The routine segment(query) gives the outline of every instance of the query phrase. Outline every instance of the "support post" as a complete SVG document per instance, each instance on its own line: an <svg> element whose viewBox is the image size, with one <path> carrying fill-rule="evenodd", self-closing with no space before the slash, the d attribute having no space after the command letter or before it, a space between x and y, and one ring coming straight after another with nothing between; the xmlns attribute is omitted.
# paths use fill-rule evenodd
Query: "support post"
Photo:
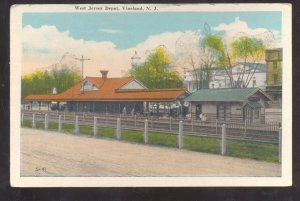
<svg viewBox="0 0 300 201"><path fill-rule="evenodd" d="M117 118L117 122L116 135L116 139L119 140L121 139L121 119L119 118Z"/></svg>
<svg viewBox="0 0 300 201"><path fill-rule="evenodd" d="M78 121L78 117L76 114L75 119L75 128L74 132L75 134L79 134L79 126Z"/></svg>
<svg viewBox="0 0 300 201"><path fill-rule="evenodd" d="M221 154L224 155L226 154L226 126L224 123L222 126L222 132L221 147Z"/></svg>
<svg viewBox="0 0 300 201"><path fill-rule="evenodd" d="M44 129L47 130L48 128L48 115L46 112L44 120Z"/></svg>
<svg viewBox="0 0 300 201"><path fill-rule="evenodd" d="M179 126L178 141L178 147L180 150L183 146L183 122L181 121L179 122Z"/></svg>
<svg viewBox="0 0 300 201"><path fill-rule="evenodd" d="M144 143L147 144L148 142L148 121L146 118L145 123L144 136Z"/></svg>
<svg viewBox="0 0 300 201"><path fill-rule="evenodd" d="M94 130L94 137L98 136L97 135L97 117L94 117L94 128L93 126Z"/></svg>
<svg viewBox="0 0 300 201"><path fill-rule="evenodd" d="M58 120L58 130L61 131L62 130L62 126L61 115L59 115Z"/></svg>
<svg viewBox="0 0 300 201"><path fill-rule="evenodd" d="M278 155L279 153L278 158L278 162L281 163L282 161L282 129L280 126L279 130L278 135L279 133L278 140Z"/></svg>
<svg viewBox="0 0 300 201"><path fill-rule="evenodd" d="M32 128L36 128L35 114L36 113L31 114L33 115L32 118Z"/></svg>

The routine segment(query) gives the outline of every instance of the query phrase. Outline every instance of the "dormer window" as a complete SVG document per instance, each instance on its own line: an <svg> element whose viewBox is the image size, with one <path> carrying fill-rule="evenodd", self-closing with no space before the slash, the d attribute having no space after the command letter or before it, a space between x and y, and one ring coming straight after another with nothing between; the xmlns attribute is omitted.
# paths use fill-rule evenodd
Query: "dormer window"
<svg viewBox="0 0 300 201"><path fill-rule="evenodd" d="M83 81L80 91L90 91L97 90L99 89L95 86L97 85L95 85L88 80L87 79Z"/></svg>

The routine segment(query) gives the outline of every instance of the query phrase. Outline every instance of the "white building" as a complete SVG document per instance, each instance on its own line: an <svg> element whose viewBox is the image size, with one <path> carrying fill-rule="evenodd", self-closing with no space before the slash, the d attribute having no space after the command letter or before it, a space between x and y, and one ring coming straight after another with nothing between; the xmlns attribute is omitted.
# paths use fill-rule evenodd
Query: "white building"
<svg viewBox="0 0 300 201"><path fill-rule="evenodd" d="M247 87L248 88L257 87L263 90L265 90L266 84L266 66L263 62L258 64L249 64L249 65L245 67L245 71L244 76L241 76L241 72L243 71L243 65L239 64L232 69L233 76L232 74L233 79L236 83L234 84L237 84L238 77L240 77L240 81L241 83L243 79L244 84L248 79L249 83ZM210 72L210 75L209 88L231 88L230 78L229 77L224 69L218 68L212 68ZM193 92L197 90L197 85L196 76L195 74L196 72L199 78L201 75L201 71L200 69L196 69L196 71L193 70L185 72L184 80L184 84L187 89L189 92ZM250 73L248 72L251 71Z"/></svg>

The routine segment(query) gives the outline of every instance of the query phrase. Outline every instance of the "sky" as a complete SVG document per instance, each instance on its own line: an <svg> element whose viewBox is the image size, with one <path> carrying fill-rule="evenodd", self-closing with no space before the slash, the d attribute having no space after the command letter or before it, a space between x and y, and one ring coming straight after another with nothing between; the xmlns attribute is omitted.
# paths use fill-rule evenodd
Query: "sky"
<svg viewBox="0 0 300 201"><path fill-rule="evenodd" d="M281 38L281 12L177 12L121 13L24 13L22 20L23 53L22 74L33 72L37 68L42 68L58 62L63 55L70 54L80 57L83 56L91 59L84 63L84 75L89 76L98 75L100 70L109 70L109 76L119 77L131 67L131 58L136 50L143 61L147 56L147 52L151 51L160 45L164 45L170 55L175 58L179 58L182 52L187 52L191 49L197 47L199 37L203 36L207 32L216 32L220 33L224 36L224 40L228 43L234 38L242 34L270 39L271 34L272 41L267 43L271 47L276 46L280 46ZM174 64L177 69L183 69L184 62L178 62ZM76 66L81 66L80 61L74 61Z"/></svg>

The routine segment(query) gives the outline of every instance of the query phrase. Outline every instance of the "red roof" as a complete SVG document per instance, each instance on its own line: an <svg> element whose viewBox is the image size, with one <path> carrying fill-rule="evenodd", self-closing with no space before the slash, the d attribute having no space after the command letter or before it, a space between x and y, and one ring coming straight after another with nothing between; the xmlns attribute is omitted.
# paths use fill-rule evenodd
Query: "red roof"
<svg viewBox="0 0 300 201"><path fill-rule="evenodd" d="M37 94L29 95L25 97L25 101L126 101L131 102L146 101L174 101L186 91L180 88L172 89L119 89L123 86L130 81L134 79L130 77L120 78L109 78L89 77L85 78L93 84L98 88L98 90L84 91L85 92L80 91L83 81L79 82L69 89L59 94Z"/></svg>

